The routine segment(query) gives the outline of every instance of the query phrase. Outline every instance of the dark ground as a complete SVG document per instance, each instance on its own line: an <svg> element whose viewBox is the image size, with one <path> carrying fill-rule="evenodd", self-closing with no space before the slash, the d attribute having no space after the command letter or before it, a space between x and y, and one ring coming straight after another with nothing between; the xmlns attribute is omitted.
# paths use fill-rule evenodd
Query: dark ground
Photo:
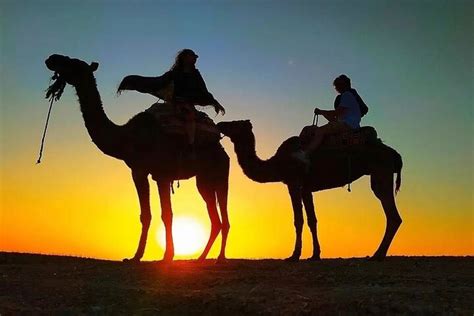
<svg viewBox="0 0 474 316"><path fill-rule="evenodd" d="M191 261L179 261L169 264L150 262L136 264L68 257L5 253L0 253L0 314L5 315L21 313L110 314L307 314L457 314L474 315L474 257L391 257L383 262L369 262L364 259L326 259L319 262L307 262L289 263L279 260L230 260L225 264L216 264L211 260L201 264Z"/></svg>

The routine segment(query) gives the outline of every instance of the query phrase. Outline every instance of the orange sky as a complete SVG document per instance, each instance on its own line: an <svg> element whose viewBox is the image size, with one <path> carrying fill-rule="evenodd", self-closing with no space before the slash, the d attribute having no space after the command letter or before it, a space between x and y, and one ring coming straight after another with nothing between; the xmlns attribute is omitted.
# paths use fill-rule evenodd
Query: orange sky
<svg viewBox="0 0 474 316"><path fill-rule="evenodd" d="M67 135L77 139L83 138L79 146L63 144L60 151L53 145L61 134L53 128L49 140L49 145L43 164L33 165L35 150L25 151L15 163L24 166L20 169L3 168L2 185L2 212L0 236L2 250L11 251L65 254L112 259L120 259L134 254L140 230L138 203L128 169L120 162L101 154L88 139L85 129L77 135ZM227 251L230 258L282 258L291 254L294 240L292 212L285 186L281 184L257 184L245 177L237 163L229 140L224 140L226 150L232 158L231 167L229 206L231 229ZM405 170L403 187L397 201L404 222L395 238L389 253L393 255L462 255L473 254L472 233L472 223L445 208L446 200L439 196L425 194L437 189L435 185L421 188L415 184L407 166ZM319 225L319 234L323 257L346 257L371 255L376 249L384 231L384 215L377 199L371 194L367 177L353 184L352 194L343 188L314 194ZM194 180L181 181L181 186L172 197L175 217L191 217L209 233L210 226L204 203L194 187ZM163 252L157 238L158 231L163 228L156 189L152 193L152 207L154 218L144 259L153 260L161 258ZM303 257L311 254L311 241L309 231L305 226ZM452 199L449 203L453 209L467 207L471 201L465 199ZM263 156L270 157L271 150L257 145ZM176 258L196 258L199 252ZM82 125L79 112L73 125ZM260 136L263 128L256 128L257 138L266 139ZM218 247L214 246L211 257L217 255Z"/></svg>

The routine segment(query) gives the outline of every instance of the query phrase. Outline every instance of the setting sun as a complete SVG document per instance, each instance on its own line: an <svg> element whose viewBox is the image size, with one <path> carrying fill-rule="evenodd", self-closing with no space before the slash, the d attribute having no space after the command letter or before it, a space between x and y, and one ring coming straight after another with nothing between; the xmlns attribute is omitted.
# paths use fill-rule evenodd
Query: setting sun
<svg viewBox="0 0 474 316"><path fill-rule="evenodd" d="M197 254L201 250L204 248L206 240L206 234L202 225L194 219L190 217L178 217L173 219L173 234L175 253L177 257L182 256L186 257ZM162 249L166 248L165 230L163 226L157 231L157 239L159 244Z"/></svg>

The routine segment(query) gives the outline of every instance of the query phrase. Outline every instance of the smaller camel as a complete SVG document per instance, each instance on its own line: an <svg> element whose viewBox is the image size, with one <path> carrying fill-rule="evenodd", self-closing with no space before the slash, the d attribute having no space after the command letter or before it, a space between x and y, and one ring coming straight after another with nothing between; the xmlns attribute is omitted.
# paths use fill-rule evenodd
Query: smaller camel
<svg viewBox="0 0 474 316"><path fill-rule="evenodd" d="M397 173L395 192L399 190L401 183L402 160L400 155L393 149L385 145L375 137L375 142L365 145L353 145L349 147L337 148L323 147L311 156L311 168L307 172L304 166L295 162L291 154L301 148L301 142L299 137L292 137L283 142L274 156L267 160L262 160L257 157L255 147L255 140L250 120L243 121L221 122L217 124L220 131L233 142L238 161L243 170L244 174L254 181L262 183L271 182L282 182L287 185L294 213L294 223L296 234L296 239L293 254L286 260L293 261L300 260L302 244L303 203L306 211L307 218L313 241L313 254L310 260L320 260L320 247L317 236L317 221L314 208L312 192L340 187L353 181L365 175L371 175L371 187L376 196L380 200L385 213L387 222L384 236L379 247L371 259L380 260L385 258L390 245L402 221L396 206L394 196L393 174Z"/></svg>

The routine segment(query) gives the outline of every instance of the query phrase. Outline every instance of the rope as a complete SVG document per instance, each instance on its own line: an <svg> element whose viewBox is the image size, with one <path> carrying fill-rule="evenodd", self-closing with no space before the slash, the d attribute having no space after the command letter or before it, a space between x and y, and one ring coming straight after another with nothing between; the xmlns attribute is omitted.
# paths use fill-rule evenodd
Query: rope
<svg viewBox="0 0 474 316"><path fill-rule="evenodd" d="M348 192L351 192L351 158L349 154L348 159L348 189L347 187Z"/></svg>
<svg viewBox="0 0 474 316"><path fill-rule="evenodd" d="M61 78L59 74L55 72L53 76L51 77L50 82L54 80L53 84L51 84L46 90L46 98L50 98L50 105L47 116L43 133L41 143L38 160L37 160L36 164L40 164L44 147L45 138L52 108L53 102L58 101L61 97L66 85L66 81L62 78Z"/></svg>
<svg viewBox="0 0 474 316"><path fill-rule="evenodd" d="M40 164L44 147L45 138L47 129L49 123L50 115L52 108L52 107L54 100L55 95L53 93L50 98L50 104L48 112L42 137L41 143L38 160L37 160L36 164Z"/></svg>

